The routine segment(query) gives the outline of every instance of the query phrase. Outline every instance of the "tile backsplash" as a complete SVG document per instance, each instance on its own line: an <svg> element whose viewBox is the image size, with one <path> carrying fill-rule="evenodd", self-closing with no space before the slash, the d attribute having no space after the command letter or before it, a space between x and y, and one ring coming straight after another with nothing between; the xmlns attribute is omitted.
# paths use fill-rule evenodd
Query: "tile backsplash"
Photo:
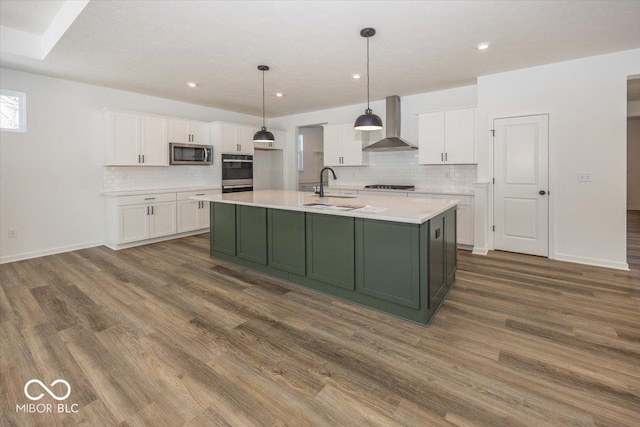
<svg viewBox="0 0 640 427"><path fill-rule="evenodd" d="M171 166L169 167L104 167L103 172L103 191L119 191L176 188L185 187L210 186L215 185L215 168L206 166Z"/></svg>
<svg viewBox="0 0 640 427"><path fill-rule="evenodd" d="M477 165L438 165L430 166L418 164L418 153L416 149L409 151L373 152L363 152L363 161L366 166L356 167L339 167L335 168L339 180L331 182L335 185L360 186L372 184L380 184L413 185L417 188L426 190L473 191L473 185L477 180Z"/></svg>

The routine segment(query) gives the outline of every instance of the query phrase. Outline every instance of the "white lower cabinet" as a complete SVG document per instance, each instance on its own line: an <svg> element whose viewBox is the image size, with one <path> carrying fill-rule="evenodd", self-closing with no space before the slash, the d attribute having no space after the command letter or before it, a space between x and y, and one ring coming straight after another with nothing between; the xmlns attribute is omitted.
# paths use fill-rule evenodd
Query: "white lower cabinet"
<svg viewBox="0 0 640 427"><path fill-rule="evenodd" d="M163 193L162 197L158 196L150 196L149 199L158 199L165 200L158 203L152 203L148 200L141 204L126 204L137 200L131 199L120 201L125 204L118 207L118 228L119 230L117 242L119 244L132 242L141 240L169 235L176 233L176 211L175 192L172 197ZM173 197L173 200L166 200Z"/></svg>
<svg viewBox="0 0 640 427"><path fill-rule="evenodd" d="M457 243L463 245L473 245L473 227L472 206L468 205L458 205L457 216Z"/></svg>
<svg viewBox="0 0 640 427"><path fill-rule="evenodd" d="M457 229L457 244L463 247L468 247L473 246L474 242L473 221L473 196L467 195L430 194L418 193L408 193L409 197L435 198L438 199L455 199L460 201L457 207L457 219L456 223Z"/></svg>
<svg viewBox="0 0 640 427"><path fill-rule="evenodd" d="M142 243L146 240L164 238L186 232L206 232L209 225L209 203L190 199L190 197L217 194L221 190L206 190L123 196L110 196L107 201L107 232L106 245L114 249L130 246L135 243Z"/></svg>
<svg viewBox="0 0 640 427"><path fill-rule="evenodd" d="M178 233L201 229L209 227L210 220L209 215L209 202L191 200L190 197L216 194L216 192L190 192L186 193L178 193L177 198L178 217L177 218L178 230L177 228Z"/></svg>
<svg viewBox="0 0 640 427"><path fill-rule="evenodd" d="M150 204L149 238L160 237L170 235L176 233L176 202L168 202L164 203Z"/></svg>
<svg viewBox="0 0 640 427"><path fill-rule="evenodd" d="M149 220L147 212L147 205L135 205L131 206L125 206L119 207L119 237L116 243L127 243L148 238Z"/></svg>

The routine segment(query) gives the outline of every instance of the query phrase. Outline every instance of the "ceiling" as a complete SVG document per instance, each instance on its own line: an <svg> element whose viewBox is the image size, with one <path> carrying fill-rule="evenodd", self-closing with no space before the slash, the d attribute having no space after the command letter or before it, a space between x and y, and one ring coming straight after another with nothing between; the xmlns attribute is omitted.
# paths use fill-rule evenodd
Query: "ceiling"
<svg viewBox="0 0 640 427"><path fill-rule="evenodd" d="M1 66L256 115L261 113L261 77L255 66L265 64L272 68L265 75L267 91L267 116L272 117L366 102L366 41L358 35L361 28L372 26L379 32L371 40L371 98L376 101L392 94L406 95L473 84L478 76L549 63L640 47L640 1L375 1L121 1L91 0L43 61L4 52L0 53ZM491 42L491 47L483 52L474 47L485 41ZM187 88L187 81L198 82L197 88ZM355 73L364 74L359 81L350 76ZM35 18L28 28L39 28ZM274 97L275 92L284 92L283 98Z"/></svg>
<svg viewBox="0 0 640 427"><path fill-rule="evenodd" d="M2 0L0 3L0 25L36 35L43 35L62 6L65 0Z"/></svg>

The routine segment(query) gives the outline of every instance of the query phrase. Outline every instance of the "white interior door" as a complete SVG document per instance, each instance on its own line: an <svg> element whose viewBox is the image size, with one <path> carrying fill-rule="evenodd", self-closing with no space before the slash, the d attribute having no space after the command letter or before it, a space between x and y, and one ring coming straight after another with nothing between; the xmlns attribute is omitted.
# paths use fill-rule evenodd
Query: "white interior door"
<svg viewBox="0 0 640 427"><path fill-rule="evenodd" d="M495 223L494 242L495 249L544 256L548 256L549 207L548 197L548 115L530 116L494 120L494 175L495 179L494 192L494 219Z"/></svg>

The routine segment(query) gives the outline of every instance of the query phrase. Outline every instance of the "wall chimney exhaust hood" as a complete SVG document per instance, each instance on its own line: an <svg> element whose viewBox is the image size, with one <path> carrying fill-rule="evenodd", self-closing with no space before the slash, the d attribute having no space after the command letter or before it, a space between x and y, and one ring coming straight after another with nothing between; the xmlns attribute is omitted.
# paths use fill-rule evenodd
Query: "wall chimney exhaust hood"
<svg viewBox="0 0 640 427"><path fill-rule="evenodd" d="M400 137L401 123L401 118L400 97L396 95L394 96L388 96L386 99L386 121L385 125L386 129L386 137L383 139L364 148L363 151L390 151L413 150L419 148L414 145L404 140Z"/></svg>

